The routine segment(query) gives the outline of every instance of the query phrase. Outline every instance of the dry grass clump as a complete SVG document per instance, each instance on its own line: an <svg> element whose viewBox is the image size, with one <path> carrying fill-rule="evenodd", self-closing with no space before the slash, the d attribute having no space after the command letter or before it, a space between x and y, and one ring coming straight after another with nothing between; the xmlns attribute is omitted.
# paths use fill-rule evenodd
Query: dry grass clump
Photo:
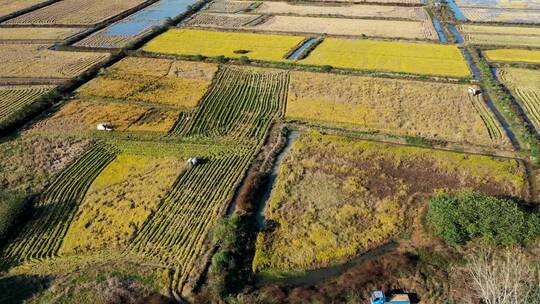
<svg viewBox="0 0 540 304"><path fill-rule="evenodd" d="M286 114L287 119L307 121L356 129L380 131L385 133L405 135L490 146L504 146L509 144L508 139L503 135L501 127L480 99L473 98L468 94L466 85L436 83L380 78L375 78L302 72L292 72Z"/></svg>
<svg viewBox="0 0 540 304"><path fill-rule="evenodd" d="M39 78L72 78L78 76L97 64L107 59L109 54L101 53L58 51L49 50L47 45L23 44L0 44L0 77L16 77Z"/></svg>
<svg viewBox="0 0 540 304"><path fill-rule="evenodd" d="M78 90L79 96L88 96L112 98L130 101L140 101L183 108L192 108L197 106L199 102L210 86L213 77L217 70L217 65L198 62L177 61L161 59L139 58L128 57L113 66L105 73L89 82Z"/></svg>
<svg viewBox="0 0 540 304"><path fill-rule="evenodd" d="M340 18L310 17L292 16L273 16L266 21L249 29L282 32L315 33L318 34L343 35L358 36L364 35L376 37L437 40L438 36L431 22L407 21L383 20L350 19Z"/></svg>
<svg viewBox="0 0 540 304"><path fill-rule="evenodd" d="M60 250L63 253L82 252L103 249L117 249L125 247L151 213L155 211L176 178L185 168L185 163L181 160L170 157L158 157L121 154L96 178L89 190L77 214L68 231Z"/></svg>
<svg viewBox="0 0 540 304"><path fill-rule="evenodd" d="M82 31L86 28L46 28L36 27L32 28L28 27L15 27L13 28L0 28L0 40L14 41L21 41L26 40L30 41L34 40L43 41L61 41Z"/></svg>
<svg viewBox="0 0 540 304"><path fill-rule="evenodd" d="M345 261L368 250L381 245L398 235L418 214L418 210L428 197L439 189L458 189L469 187L493 194L520 196L527 185L524 167L516 160L501 160L486 156L472 155L371 142L359 141L316 133L309 133L301 136L295 143L279 169L278 178L264 213L266 220L275 223L267 231L259 234L253 267L255 271L273 270L278 271L300 271L327 266Z"/></svg>
<svg viewBox="0 0 540 304"><path fill-rule="evenodd" d="M96 129L97 124L102 123L110 123L116 131L167 132L172 128L179 114L179 111L169 111L156 109L145 106L122 103L93 102L80 100L76 100L70 102L64 106L50 118L37 124L33 129L37 132L48 132L53 133L71 131L90 131Z"/></svg>
<svg viewBox="0 0 540 304"><path fill-rule="evenodd" d="M144 2L144 0L128 0L118 1L96 0L91 1L83 0L64 0L9 20L4 23L9 24L47 25L93 25L102 22Z"/></svg>

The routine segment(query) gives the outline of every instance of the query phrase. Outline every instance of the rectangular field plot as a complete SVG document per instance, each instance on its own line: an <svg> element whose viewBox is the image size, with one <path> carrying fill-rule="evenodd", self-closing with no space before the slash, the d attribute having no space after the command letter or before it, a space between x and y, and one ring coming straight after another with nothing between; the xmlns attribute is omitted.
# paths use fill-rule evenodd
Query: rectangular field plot
<svg viewBox="0 0 540 304"><path fill-rule="evenodd" d="M468 86L462 85L351 76L304 72L292 72L285 118L332 126L370 131L378 131L389 134L404 135L487 146L507 146L509 142L501 126L480 98L471 96L467 92Z"/></svg>
<svg viewBox="0 0 540 304"><path fill-rule="evenodd" d="M372 142L360 141L317 133L300 134L280 166L276 181L264 212L264 219L275 223L275 228L260 233L257 239L253 270L273 273L310 270L343 263L357 256L399 237L407 228L430 197L442 189L457 190L469 188L494 195L510 195L522 198L528 192L526 167L517 160L499 159L488 156L472 155Z"/></svg>
<svg viewBox="0 0 540 304"><path fill-rule="evenodd" d="M33 27L15 27L11 28L0 28L0 42L4 41L9 42L36 43L52 43L62 41L87 29L85 28L71 28L57 27L53 28Z"/></svg>
<svg viewBox="0 0 540 304"><path fill-rule="evenodd" d="M327 38L319 46L314 49L306 59L298 61L302 64L315 65L328 65L338 68L370 70L427 75L433 75L455 77L470 77L470 71L463 56L457 47L449 45L410 43L345 39Z"/></svg>
<svg viewBox="0 0 540 304"><path fill-rule="evenodd" d="M187 168L185 160L171 157L160 157L123 153L107 166L93 182L86 194L67 232L59 252L61 254L77 253L107 249L120 250L125 248L150 215L156 211L162 198L166 195L175 181Z"/></svg>
<svg viewBox="0 0 540 304"><path fill-rule="evenodd" d="M5 122L11 117L26 106L33 103L42 96L50 92L56 87L53 86L39 85L37 86L0 86L0 125Z"/></svg>
<svg viewBox="0 0 540 304"><path fill-rule="evenodd" d="M29 78L72 78L78 76L102 61L108 59L109 54L100 53L78 52L56 51L49 50L47 45L23 44L0 44L0 77Z"/></svg>
<svg viewBox="0 0 540 304"><path fill-rule="evenodd" d="M511 49L496 49L494 50L488 50L484 51L484 54L488 60L498 62L513 62L532 63L536 64L540 63L540 51L538 50Z"/></svg>
<svg viewBox="0 0 540 304"><path fill-rule="evenodd" d="M81 97L90 97L113 98L117 100L132 102L143 102L151 104L157 104L180 109L188 109L196 107L201 99L207 91L217 70L217 65L205 63L146 58L127 57L113 66L103 73L80 88L77 92Z"/></svg>
<svg viewBox="0 0 540 304"><path fill-rule="evenodd" d="M50 0L0 0L0 18L11 14L31 7L48 1Z"/></svg>
<svg viewBox="0 0 540 304"><path fill-rule="evenodd" d="M195 17L185 25L194 26L228 28L234 29L240 27L247 30L254 31L259 31L307 34L322 34L348 36L361 36L363 35L375 37L393 38L437 40L438 36L431 22L429 21L412 21L378 20L352 19L325 17L280 16L260 16L260 19L253 15L203 13Z"/></svg>
<svg viewBox="0 0 540 304"><path fill-rule="evenodd" d="M156 3L149 6L135 13L124 19L115 23L75 44L76 46L98 48L122 48L136 41L151 31L152 27L161 26L170 18L174 18L177 16L186 12L189 6L195 4L197 0L161 0Z"/></svg>
<svg viewBox="0 0 540 304"><path fill-rule="evenodd" d="M210 12L234 13L236 13L247 11L253 11L251 10L261 4L257 2L249 1L236 1L220 0L212 1L205 9L205 11Z"/></svg>
<svg viewBox="0 0 540 304"><path fill-rule="evenodd" d="M511 91L518 101L528 117L535 127L540 133L540 71L536 70L513 68L504 68L497 71L500 78Z"/></svg>
<svg viewBox="0 0 540 304"><path fill-rule="evenodd" d="M463 15L469 20L475 22L490 22L513 23L536 24L540 23L540 10L529 10L507 9L498 9L476 8L461 8Z"/></svg>
<svg viewBox="0 0 540 304"><path fill-rule="evenodd" d="M424 2L421 0L312 0L309 2L320 3L331 3L335 2L342 3L367 3L372 4L370 3L379 4L377 3L384 4L389 4L402 5L413 6L420 5Z"/></svg>
<svg viewBox="0 0 540 304"><path fill-rule="evenodd" d="M491 26L469 25L461 25L460 29L464 34L465 40L474 44L495 45L511 46L540 47L540 28L532 27L502 26Z"/></svg>
<svg viewBox="0 0 540 304"><path fill-rule="evenodd" d="M4 24L41 25L75 25L88 26L100 23L140 4L145 0L127 0L119 1L97 0L90 1L84 0L62 0L51 5L9 20Z"/></svg>
<svg viewBox="0 0 540 304"><path fill-rule="evenodd" d="M491 8L517 9L540 9L540 2L533 0L455 0L456 4L460 7L468 7Z"/></svg>
<svg viewBox="0 0 540 304"><path fill-rule="evenodd" d="M265 14L286 15L313 16L353 17L366 17L389 18L405 19L421 21L430 20L427 13L422 7L409 7L381 5L358 5L350 4L325 6L302 3L298 4L286 2L282 2L266 1L250 12Z"/></svg>
<svg viewBox="0 0 540 304"><path fill-rule="evenodd" d="M286 54L292 49L299 45L305 37L243 33L229 32L220 32L199 30L179 29L171 29L150 42L144 46L143 50L149 52L164 53L180 55L201 55L210 57L214 57L222 55L227 57L234 58L245 56L257 60L283 61Z"/></svg>

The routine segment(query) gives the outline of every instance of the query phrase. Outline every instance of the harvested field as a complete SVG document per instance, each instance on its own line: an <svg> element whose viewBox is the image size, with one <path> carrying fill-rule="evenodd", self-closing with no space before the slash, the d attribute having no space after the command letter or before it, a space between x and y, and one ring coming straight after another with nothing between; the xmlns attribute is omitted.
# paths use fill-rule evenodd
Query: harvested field
<svg viewBox="0 0 540 304"><path fill-rule="evenodd" d="M540 10L529 10L507 9L497 9L475 8L462 8L463 15L469 20L475 22L492 22L513 23L536 24L540 23Z"/></svg>
<svg viewBox="0 0 540 304"><path fill-rule="evenodd" d="M306 59L298 62L302 64L317 65L328 65L338 68L357 69L416 74L455 77L470 77L470 71L463 56L457 47L449 45L396 42L327 38L316 48L310 54Z"/></svg>
<svg viewBox="0 0 540 304"><path fill-rule="evenodd" d="M71 253L78 253L106 249L122 249L126 247L148 217L157 210L160 202L181 172L186 169L185 161L169 157L156 157L140 155L120 154L114 161L109 164L93 182L81 204L67 233L60 249L60 254Z"/></svg>
<svg viewBox="0 0 540 304"><path fill-rule="evenodd" d="M332 126L410 136L488 146L507 146L509 142L498 122L480 98L473 97L467 92L468 86L464 85L422 82L415 81L325 74L305 72L292 72L286 114L286 118Z"/></svg>
<svg viewBox="0 0 540 304"><path fill-rule="evenodd" d="M210 3L206 11L211 12L234 13L242 12L248 10L258 2L242 1L232 1L222 0L218 0Z"/></svg>
<svg viewBox="0 0 540 304"><path fill-rule="evenodd" d="M511 91L518 101L528 117L534 125L536 129L540 131L540 71L534 70L515 68L504 68L499 70L499 77Z"/></svg>
<svg viewBox="0 0 540 304"><path fill-rule="evenodd" d="M220 32L200 30L180 29L172 29L154 39L144 46L143 50L149 52L163 53L181 55L199 55L211 57L215 57L221 55L232 58L238 58L244 56L257 60L280 61L285 61L284 56L303 41L305 37L245 33L227 32Z"/></svg>
<svg viewBox="0 0 540 304"><path fill-rule="evenodd" d="M0 44L0 77L40 78L73 78L83 73L97 64L107 59L110 54L99 53L79 52L54 51L47 49L47 45L11 44Z"/></svg>
<svg viewBox="0 0 540 304"><path fill-rule="evenodd" d="M252 12L264 14L285 15L314 16L352 17L392 18L422 21L429 21L430 19L426 11L421 7L409 7L381 5L357 5L351 4L326 6L303 3L297 4L289 2L284 2L266 1Z"/></svg>
<svg viewBox="0 0 540 304"><path fill-rule="evenodd" d="M58 42L68 38L87 29L85 28L45 28L39 27L35 28L27 27L29 28L17 27L12 28L0 28L0 42L5 41L25 41L31 42L35 41L42 42Z"/></svg>
<svg viewBox="0 0 540 304"><path fill-rule="evenodd" d="M371 3L375 4L379 3L384 4L408 5L421 5L423 2L420 0L310 0L311 2L320 3L330 2L357 3L367 3L371 4Z"/></svg>
<svg viewBox="0 0 540 304"><path fill-rule="evenodd" d="M200 27L207 27L230 28L236 28L244 26L262 16L256 15L228 14L211 13L199 13L188 20L183 24L187 26Z"/></svg>
<svg viewBox="0 0 540 304"><path fill-rule="evenodd" d="M265 219L275 223L274 228L259 234L253 266L254 271L284 272L309 270L341 263L398 237L408 226L429 197L441 189L456 189L471 188L495 195L513 195L520 197L527 188L527 180L524 166L515 160L502 160L487 156L471 155L371 142L359 141L316 133L309 133L303 135L297 140L279 168L277 182L274 186L264 213Z"/></svg>
<svg viewBox="0 0 540 304"><path fill-rule="evenodd" d="M455 0L456 4L460 7L469 7L492 8L517 9L540 9L540 2L533 0Z"/></svg>
<svg viewBox="0 0 540 304"><path fill-rule="evenodd" d="M0 0L0 17L2 17L22 10L48 1L49 0Z"/></svg>
<svg viewBox="0 0 540 304"><path fill-rule="evenodd" d="M494 50L488 50L484 51L484 54L488 60L492 61L501 62L515 62L532 63L536 63L536 64L540 63L540 51L536 50L511 49L496 49Z"/></svg>
<svg viewBox="0 0 540 304"><path fill-rule="evenodd" d="M24 107L35 102L40 97L52 91L56 87L47 85L39 86L0 86L0 124L1 124Z"/></svg>
<svg viewBox="0 0 540 304"><path fill-rule="evenodd" d="M496 45L509 46L540 47L540 28L532 27L502 26L490 26L468 25L461 25L460 29L464 34L465 40L473 44Z"/></svg>
<svg viewBox="0 0 540 304"><path fill-rule="evenodd" d="M144 0L127 0L119 1L97 0L90 1L84 0L62 0L51 5L9 20L3 23L14 25L14 24L33 25L77 25L88 26L97 24L105 21L119 14L144 2Z"/></svg>
<svg viewBox="0 0 540 304"><path fill-rule="evenodd" d="M60 130L67 130L74 132L92 131L96 129L97 124L107 122L111 124L118 131L159 132L164 133L169 131L173 126L181 112L177 111L156 109L148 106L136 105L124 103L118 103L94 102L79 100L74 100L65 105L51 117L44 121L40 122L34 127L34 131L40 133L54 133Z"/></svg>
<svg viewBox="0 0 540 304"><path fill-rule="evenodd" d="M183 109L196 107L210 86L217 69L217 65L206 63L197 62L177 61L165 59L127 57L110 68L103 74L87 83L77 91L79 96L111 98L127 101L138 101L156 104L161 104Z"/></svg>
<svg viewBox="0 0 540 304"><path fill-rule="evenodd" d="M158 27L164 25L169 18L174 18L186 12L190 5L196 4L196 0L161 0L115 23L75 44L76 46L98 48L123 48L143 37L151 31L153 27Z"/></svg>

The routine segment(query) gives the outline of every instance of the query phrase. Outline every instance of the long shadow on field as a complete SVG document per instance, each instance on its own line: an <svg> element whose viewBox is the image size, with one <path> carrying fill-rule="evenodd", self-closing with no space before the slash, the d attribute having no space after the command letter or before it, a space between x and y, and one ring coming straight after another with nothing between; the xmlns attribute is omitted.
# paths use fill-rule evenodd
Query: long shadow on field
<svg viewBox="0 0 540 304"><path fill-rule="evenodd" d="M19 276L15 276L3 278L0 278L0 304L12 304L23 303L34 295L48 288L52 280L50 277L27 276L23 275Z"/></svg>

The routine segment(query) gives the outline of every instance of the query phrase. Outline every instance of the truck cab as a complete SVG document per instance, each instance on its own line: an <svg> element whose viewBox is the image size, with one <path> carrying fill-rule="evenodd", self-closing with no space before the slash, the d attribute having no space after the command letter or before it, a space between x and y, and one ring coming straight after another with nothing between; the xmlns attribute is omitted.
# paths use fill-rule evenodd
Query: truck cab
<svg viewBox="0 0 540 304"><path fill-rule="evenodd" d="M410 297L406 294L385 294L385 292L381 291L373 291L372 295L370 300L371 304L411 304Z"/></svg>

